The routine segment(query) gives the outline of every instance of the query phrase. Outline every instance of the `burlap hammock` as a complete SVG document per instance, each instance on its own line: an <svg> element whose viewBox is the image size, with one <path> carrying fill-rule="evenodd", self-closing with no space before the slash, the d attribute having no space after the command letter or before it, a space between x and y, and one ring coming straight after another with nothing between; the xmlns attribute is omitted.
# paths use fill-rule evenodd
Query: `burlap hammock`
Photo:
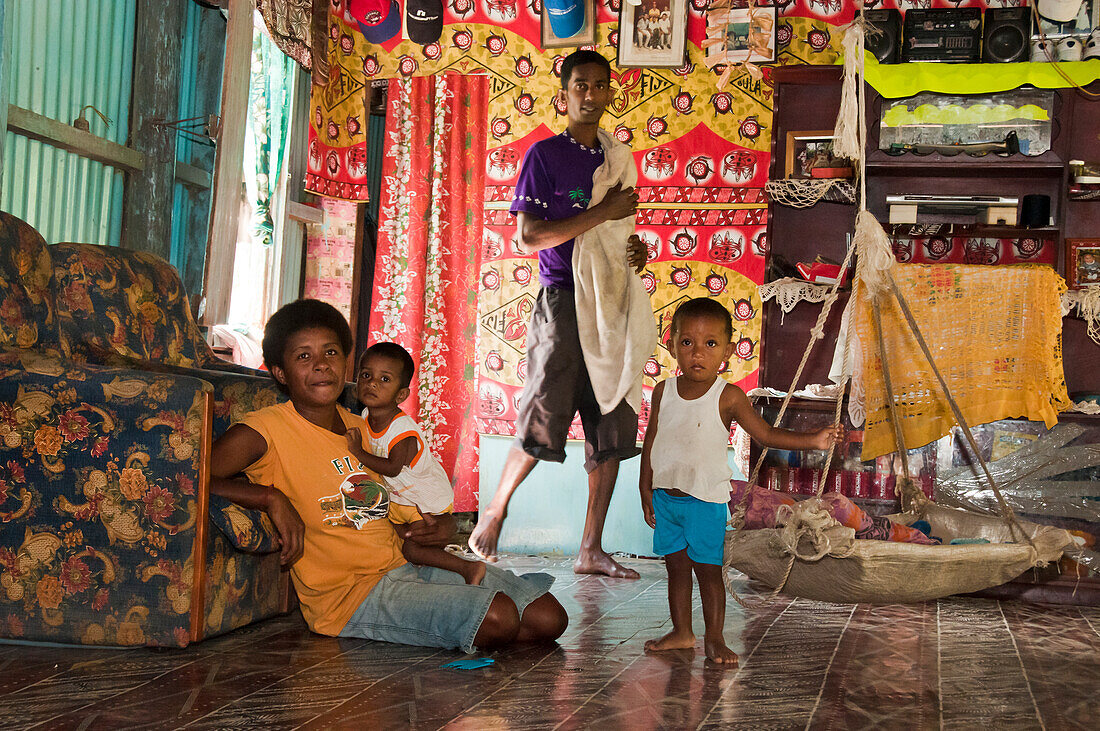
<svg viewBox="0 0 1100 731"><path fill-rule="evenodd" d="M1005 583L1033 567L1057 560L1072 539L1066 531L1016 520L1015 526L1026 533L1026 538L1000 518L941 507L926 499L917 510L887 517L905 525L922 518L930 523L933 534L943 538L945 545L926 545L854 538L854 532L815 507L813 498L795 505L782 528L728 531L725 562L750 577L791 596L838 603L906 603L977 591ZM946 545L952 538L986 538L989 544ZM924 495L908 482L915 495Z"/></svg>
<svg viewBox="0 0 1100 731"><path fill-rule="evenodd" d="M841 110L836 128L839 141L843 127L858 128L857 141L850 148L857 150L861 193L855 233L842 268L846 270L858 249L852 297L870 296L874 329L882 363L886 397L903 471L896 484L903 512L887 518L906 525L924 519L943 545L924 545L855 538L854 529L839 524L818 502L826 482L833 449L829 451L815 497L778 510L774 529L744 529L744 512L753 489L746 489L726 535L725 564L785 594L816 600L843 603L906 603L983 590L1009 581L1033 567L1058 560L1073 540L1068 532L1019 520L1004 500L947 385L892 274L894 259L886 234L867 208L864 172L866 131L863 84L858 83L858 103L853 103L856 85L850 81L862 73L863 11L845 35L845 83ZM882 337L881 302L887 295L895 298L996 498L1000 515L941 507L926 498L912 480ZM775 422L779 426L815 343L823 337L824 324L837 297L839 282L831 288ZM843 380L835 401L834 424L840 424L841 405L848 382ZM767 449L755 463L748 485L755 486ZM952 539L987 539L989 543L949 545ZM726 589L741 603L733 589L729 572L725 572Z"/></svg>

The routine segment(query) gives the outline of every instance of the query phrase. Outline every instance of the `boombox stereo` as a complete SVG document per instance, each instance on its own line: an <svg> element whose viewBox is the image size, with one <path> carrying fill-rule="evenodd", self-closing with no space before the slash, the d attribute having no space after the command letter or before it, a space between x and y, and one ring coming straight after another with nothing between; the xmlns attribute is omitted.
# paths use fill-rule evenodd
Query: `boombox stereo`
<svg viewBox="0 0 1100 731"><path fill-rule="evenodd" d="M904 18L904 42L902 55L904 61L979 62L981 58L982 14L980 8L955 8L951 9L911 9L906 12Z"/></svg>

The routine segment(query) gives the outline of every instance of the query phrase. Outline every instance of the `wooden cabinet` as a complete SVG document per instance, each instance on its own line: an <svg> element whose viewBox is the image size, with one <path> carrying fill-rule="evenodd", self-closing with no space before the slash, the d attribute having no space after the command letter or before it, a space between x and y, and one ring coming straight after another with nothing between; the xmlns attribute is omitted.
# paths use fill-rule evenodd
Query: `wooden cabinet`
<svg viewBox="0 0 1100 731"><path fill-rule="evenodd" d="M832 130L839 110L841 67L791 66L774 68L775 82L770 179L785 178L787 132ZM790 262L811 261L818 255L842 262L854 226L856 207L852 204L821 202L809 208L786 207L774 203L769 206L768 235L768 261L779 254ZM784 315L773 299L763 305L760 385L785 390L789 387L822 305L802 303ZM799 384L826 383L844 303L839 300L825 329L826 336L816 344Z"/></svg>
<svg viewBox="0 0 1100 731"><path fill-rule="evenodd" d="M884 101L868 86L867 95L868 143L866 181L868 209L881 221L888 221L888 194L1000 195L1022 197L1030 193L1050 196L1053 227L1038 233L1056 247L1056 265L1064 275L1064 238L1100 237L1100 202L1071 200L1065 195L1070 181L1068 162L1073 159L1100 160L1100 101L1070 89L1056 89L1051 149L1038 156L945 156L940 154L891 156L878 149L878 123ZM792 66L776 68L770 178L785 178L790 132L832 130L840 104L841 67ZM769 260L780 255L791 262L811 261L818 255L841 262L854 224L856 205L820 202L809 208L794 208L773 203L769 209ZM773 300L763 307L760 384L786 391L804 350L810 332L820 312L820 304L801 303L785 316ZM1067 385L1070 393L1100 393L1100 347L1088 339L1084 321L1072 316L1064 319L1063 344ZM825 338L818 343L799 384L826 383L844 300L838 301L827 324ZM1003 237L1021 234L1025 229L975 225L964 228L965 235ZM1099 81L1090 90L1100 91Z"/></svg>

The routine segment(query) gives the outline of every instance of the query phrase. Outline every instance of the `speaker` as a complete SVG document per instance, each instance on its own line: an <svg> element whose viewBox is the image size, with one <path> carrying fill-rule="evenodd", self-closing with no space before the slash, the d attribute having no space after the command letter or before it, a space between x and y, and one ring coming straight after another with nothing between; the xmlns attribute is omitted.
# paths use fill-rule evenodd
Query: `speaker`
<svg viewBox="0 0 1100 731"><path fill-rule="evenodd" d="M1051 200L1049 195L1029 194L1022 197L1021 206L1020 224L1027 228L1042 228L1050 225L1050 208Z"/></svg>
<svg viewBox="0 0 1100 731"><path fill-rule="evenodd" d="M990 7L985 10L983 21L983 36L982 61L990 63L1024 62L1028 60L1031 22L1030 7L1012 7L996 8Z"/></svg>
<svg viewBox="0 0 1100 731"><path fill-rule="evenodd" d="M865 19L880 33L867 32L864 41L865 48L873 54L881 64L892 64L900 62L901 38L901 16L899 10L894 9L865 10Z"/></svg>

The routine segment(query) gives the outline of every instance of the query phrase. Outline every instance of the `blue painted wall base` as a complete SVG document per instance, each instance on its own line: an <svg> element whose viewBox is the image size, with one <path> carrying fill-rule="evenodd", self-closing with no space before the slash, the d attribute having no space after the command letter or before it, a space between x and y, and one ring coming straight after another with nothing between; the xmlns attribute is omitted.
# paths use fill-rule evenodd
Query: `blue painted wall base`
<svg viewBox="0 0 1100 731"><path fill-rule="evenodd" d="M566 447L565 463L540 462L513 495L498 546L500 551L527 554L555 553L569 555L575 554L579 546L584 522L588 494L587 475L583 468L583 442L569 441ZM639 476L640 456L621 463L618 479L609 510L603 537L603 547L608 553L621 552L643 556L652 556L652 530L643 520L637 486ZM487 506L495 493L503 465L514 438L500 436L480 435L480 510ZM735 475L741 472L734 466Z"/></svg>

